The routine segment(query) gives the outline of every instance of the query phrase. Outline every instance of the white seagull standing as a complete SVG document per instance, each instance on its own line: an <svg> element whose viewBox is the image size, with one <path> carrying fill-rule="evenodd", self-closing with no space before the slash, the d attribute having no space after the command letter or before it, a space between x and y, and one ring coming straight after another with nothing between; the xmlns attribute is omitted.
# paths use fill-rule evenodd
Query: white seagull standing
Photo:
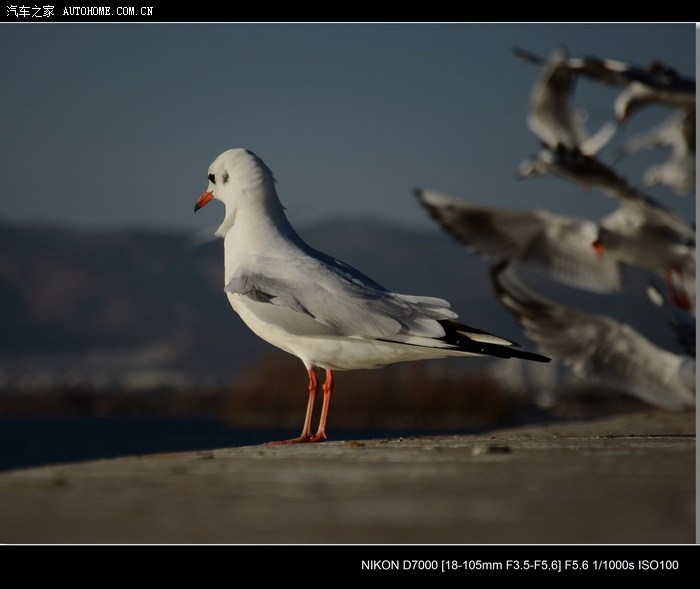
<svg viewBox="0 0 700 589"><path fill-rule="evenodd" d="M308 246L291 226L276 193L274 175L261 159L247 149L238 148L225 151L208 168L209 186L195 204L195 212L215 198L225 204L225 219L215 234L224 239L224 289L233 308L252 331L268 342L300 358L308 372L309 382L307 411L301 436L277 443L323 442L327 438L326 425L333 386L333 371L375 368L398 362L453 356L494 356L547 362L550 358L518 349L516 343L457 322L448 302L439 298L398 294L390 291L352 267ZM325 369L326 377L323 387L323 402L317 432L312 434L312 416L318 388L317 368Z"/></svg>

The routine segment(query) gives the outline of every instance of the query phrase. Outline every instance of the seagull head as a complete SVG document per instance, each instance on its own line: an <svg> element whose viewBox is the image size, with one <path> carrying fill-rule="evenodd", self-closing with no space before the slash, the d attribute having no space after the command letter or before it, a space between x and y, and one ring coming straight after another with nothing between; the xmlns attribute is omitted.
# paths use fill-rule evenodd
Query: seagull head
<svg viewBox="0 0 700 589"><path fill-rule="evenodd" d="M215 159L208 168L208 177L209 183L207 189L196 202L194 208L195 212L208 204L211 200L216 199L224 203L227 207L233 205L247 193L256 189L274 185L274 178L272 172L260 158L250 150L242 148L234 148L224 152Z"/></svg>
<svg viewBox="0 0 700 589"><path fill-rule="evenodd" d="M235 221L242 218L257 219L254 224L265 218L279 225L286 224L282 206L277 197L274 185L275 181L272 172L262 160L249 149L235 148L226 151L217 157L208 168L208 186L205 192L199 197L194 206L195 213L214 199L224 202L226 211L224 221L214 234L222 238L233 226Z"/></svg>

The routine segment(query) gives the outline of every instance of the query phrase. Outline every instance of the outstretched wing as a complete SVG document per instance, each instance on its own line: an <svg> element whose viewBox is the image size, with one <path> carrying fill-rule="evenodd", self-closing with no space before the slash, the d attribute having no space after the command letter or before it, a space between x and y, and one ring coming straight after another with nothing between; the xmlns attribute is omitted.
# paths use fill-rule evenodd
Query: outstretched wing
<svg viewBox="0 0 700 589"><path fill-rule="evenodd" d="M491 270L494 289L500 301L514 316L527 334L543 352L564 362L581 378L623 390L649 403L670 410L680 410L695 405L695 361L660 348L629 326L602 315L590 315L547 299L526 286L512 271L502 265Z"/></svg>
<svg viewBox="0 0 700 589"><path fill-rule="evenodd" d="M596 292L618 292L622 286L622 267L611 257L601 258L595 254L592 244L596 240L598 229L596 224L590 221L561 216L545 211L516 211L483 206L452 196L428 190L416 190L416 195L421 203L445 231L470 250L495 262L506 260L528 266L533 266L561 282Z"/></svg>

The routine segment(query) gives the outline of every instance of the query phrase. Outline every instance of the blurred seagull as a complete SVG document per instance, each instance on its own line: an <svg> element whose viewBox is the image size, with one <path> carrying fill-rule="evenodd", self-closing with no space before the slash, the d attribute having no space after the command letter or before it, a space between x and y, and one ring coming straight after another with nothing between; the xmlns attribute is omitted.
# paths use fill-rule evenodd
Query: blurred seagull
<svg viewBox="0 0 700 589"><path fill-rule="evenodd" d="M695 407L695 358L670 352L657 346L628 325L603 315L589 315L547 299L526 286L507 264L499 264L491 270L492 283L497 296L522 327L527 336L535 342L540 350L567 365L578 378L588 382L614 387L655 406L671 411L681 411Z"/></svg>
<svg viewBox="0 0 700 589"><path fill-rule="evenodd" d="M695 232L694 228L667 209L650 200L628 198L620 200L620 207L606 217L599 229L598 235L593 245L600 256L610 255L617 261L647 269L664 278L668 286L670 299L679 307L690 311L694 309L696 273Z"/></svg>
<svg viewBox="0 0 700 589"><path fill-rule="evenodd" d="M663 184L671 188L677 196L684 196L695 191L696 164L695 143L696 127L695 112L688 112L678 111L648 131L631 136L620 145L613 153L615 162L639 150L649 150L663 148L671 148L671 153L667 160L661 163L652 165L645 170L643 177L643 182L646 187Z"/></svg>
<svg viewBox="0 0 700 589"><path fill-rule="evenodd" d="M350 266L307 245L291 226L277 195L273 173L262 160L249 150L239 148L226 151L217 157L208 169L209 186L194 205L195 212L215 198L225 204L225 218L215 234L224 239L224 260L225 292L233 308L253 332L266 341L298 357L307 369L309 379L307 411L301 436L278 443L322 442L327 439L326 428L330 401L334 386L333 371L375 368L398 362L455 356L493 356L547 362L549 358L519 349L516 343L458 322L448 302L438 298L394 293ZM318 430L312 434L312 418L318 387L317 367L326 371Z"/></svg>
<svg viewBox="0 0 700 589"><path fill-rule="evenodd" d="M560 282L595 292L618 292L622 290L625 266L636 266L653 272L667 281L670 297L674 304L691 312L695 295L695 250L694 229L673 213L654 201L630 196L619 200L619 207L597 222L556 215L547 211L515 211L473 204L463 199L433 191L418 189L414 192L420 202L443 229L472 251L496 263L506 261L517 265L534 267Z"/></svg>
<svg viewBox="0 0 700 589"><path fill-rule="evenodd" d="M684 351L688 356L695 357L696 351L696 319L695 315L670 303L668 299L663 295L657 285L650 281L647 287L647 296L652 302L663 311L668 323L675 334L677 342L681 345Z"/></svg>
<svg viewBox="0 0 700 589"><path fill-rule="evenodd" d="M579 184L586 190L596 188L610 196L631 195L637 191L632 184L623 176L595 156L582 154L581 152L543 148L534 156L524 160L518 165L517 176L519 180L537 176L552 175Z"/></svg>
<svg viewBox="0 0 700 589"><path fill-rule="evenodd" d="M630 82L631 67L623 62L590 56L578 57L567 57L560 61L560 67L567 69L573 74L580 75L609 86L625 86ZM520 47L514 47L512 53L524 60L535 65L544 66L548 65L548 59Z"/></svg>
<svg viewBox="0 0 700 589"><path fill-rule="evenodd" d="M527 123L530 130L539 138L543 145L552 150L572 151L590 155L597 153L608 143L618 128L614 123L607 123L595 135L589 136L583 122L583 117L573 108L573 96L578 74L567 65L569 60L565 49L560 48L552 52L543 66L541 73L531 92Z"/></svg>
<svg viewBox="0 0 700 589"><path fill-rule="evenodd" d="M617 120L622 124L626 123L633 114L649 106L653 105L671 108L678 108L694 113L696 108L696 83L694 79L686 78L679 75L676 70L660 62L656 62L647 68L645 72L648 76L641 75L638 79L632 79L616 98L614 104L614 109Z"/></svg>
<svg viewBox="0 0 700 589"><path fill-rule="evenodd" d="M571 153L542 150L536 159L522 162L519 169L521 178L537 174L551 174L582 185L587 189L595 187L608 196L616 199L620 207L600 221L599 234L593 243L600 257L606 252L614 257L615 261L646 268L666 278L675 303L687 308L695 298L689 295L677 296L681 291L672 288L672 283L678 280L689 285L694 294L695 270L695 228L673 210L637 189L624 177L595 157Z"/></svg>
<svg viewBox="0 0 700 589"><path fill-rule="evenodd" d="M415 189L415 195L433 219L437 221L443 229L470 250L494 262L508 261L525 266L531 266L566 284L596 292L618 292L622 290L623 276L623 266L611 256L598 256L593 245L599 234L599 224L588 220L581 220L558 215L544 210L526 211L516 211L474 204L464 199L431 190Z"/></svg>
<svg viewBox="0 0 700 589"><path fill-rule="evenodd" d="M680 108L687 111L695 111L696 79L683 76L669 65L657 60L645 67L622 61L591 56L560 59L558 66L574 74L584 76L601 84L622 88L613 105L615 115L619 124L625 124L633 114L648 106L655 105L673 108ZM536 65L546 66L550 61L521 48L515 48L514 53L521 58Z"/></svg>

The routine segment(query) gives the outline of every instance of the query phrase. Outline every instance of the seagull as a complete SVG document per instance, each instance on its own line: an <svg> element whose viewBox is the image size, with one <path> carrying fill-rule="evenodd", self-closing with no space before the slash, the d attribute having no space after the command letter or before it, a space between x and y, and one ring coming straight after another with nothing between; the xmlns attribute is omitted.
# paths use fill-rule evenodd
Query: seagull
<svg viewBox="0 0 700 589"><path fill-rule="evenodd" d="M688 356L695 357L696 353L696 319L695 315L670 303L669 299L663 295L658 287L654 282L650 282L647 287L647 295L651 302L662 310L670 327L673 331L676 337L676 341L680 344L685 352Z"/></svg>
<svg viewBox="0 0 700 589"><path fill-rule="evenodd" d="M560 60L559 67L564 68L577 75L583 76L608 86L624 86L629 83L632 67L624 62L592 56L576 57L569 57L565 54L565 59ZM517 56L535 65L546 66L549 60L525 49L516 46L512 52Z"/></svg>
<svg viewBox="0 0 700 589"><path fill-rule="evenodd" d="M521 162L519 169L521 179L533 175L552 174L567 180L579 183L586 187L594 187L617 201L619 207L601 223L602 229L595 246L599 254L614 249L618 252L615 257L625 263L646 267L658 273L679 272L695 278L695 227L673 210L638 189L612 168L595 157L564 151L542 150L536 159Z"/></svg>
<svg viewBox="0 0 700 589"><path fill-rule="evenodd" d="M642 66L618 60L589 56L572 58L565 55L557 63L560 69L569 71L569 75L581 75L604 85L623 88L615 100L613 107L618 124L625 124L633 114L646 107L654 105L682 109L695 112L696 80L679 74L674 68L659 60L651 62L648 66ZM528 62L546 67L551 61L530 52L521 48L515 48L514 53Z"/></svg>
<svg viewBox="0 0 700 589"><path fill-rule="evenodd" d="M680 108L693 113L695 112L696 95L695 80L681 77L671 68L662 64L657 64L649 67L650 78L639 81L633 80L620 92L614 102L614 109L617 120L621 124L625 124L633 114L649 106L661 106L669 108Z"/></svg>
<svg viewBox="0 0 700 589"><path fill-rule="evenodd" d="M493 287L500 301L514 316L529 338L533 340L541 351L566 364L579 379L616 388L655 406L671 411L681 411L695 407L695 357L673 353L654 344L630 326L605 315L590 315L563 305L542 296L524 284L508 265L504 263L493 267L491 273Z"/></svg>
<svg viewBox="0 0 700 589"><path fill-rule="evenodd" d="M678 111L647 131L633 135L623 142L614 152L614 162L636 151L664 148L670 148L671 152L667 160L661 163L650 165L643 174L643 182L646 187L651 187L657 184L663 184L672 189L677 196L681 197L694 192L696 171L695 139L696 129L695 112L690 113L682 111Z"/></svg>
<svg viewBox="0 0 700 589"><path fill-rule="evenodd" d="M349 265L307 245L289 223L277 194L272 170L249 149L233 148L220 154L208 168L208 187L194 205L195 213L215 198L225 205L225 218L215 234L224 240L224 290L232 307L251 330L265 341L299 358L306 368L309 380L306 416L300 437L273 443L287 444L325 441L329 407L334 385L333 371L378 368L392 363L453 356L491 356L547 362L547 357L520 349L517 343L459 322L447 301L434 297L399 294L389 290ZM313 410L319 387L316 369L325 370L322 407L317 431L312 433Z"/></svg>
<svg viewBox="0 0 700 589"><path fill-rule="evenodd" d="M627 179L593 155L587 155L577 151L559 149L553 150L545 147L535 155L522 161L519 165L517 171L518 180L539 176L552 175L581 185L587 190L593 187L598 189L607 195L615 197L634 194L636 190Z"/></svg>
<svg viewBox="0 0 700 589"><path fill-rule="evenodd" d="M448 233L470 250L495 263L506 261L524 266L533 267L566 284L598 293L621 292L623 283L624 267L615 257L597 255L593 245L599 234L599 223L555 214L546 210L518 211L476 204L448 194L419 188L415 190L415 195L430 215Z"/></svg>
<svg viewBox="0 0 700 589"><path fill-rule="evenodd" d="M695 295L695 230L670 211L652 200L630 195L619 199L619 207L596 222L558 215L545 210L517 211L474 204L466 200L434 191L417 189L415 193L420 202L443 229L470 250L495 263L503 262L536 268L559 282L598 293L621 292L627 266L633 266L646 269L664 278L668 284L670 301L687 312L692 312Z"/></svg>
<svg viewBox="0 0 700 589"><path fill-rule="evenodd" d="M543 66L540 76L531 91L530 102L527 118L527 126L539 138L543 145L552 150L562 150L578 152L589 155L599 152L609 141L617 130L617 125L613 123L605 124L594 136L589 136L580 116L573 108L573 97L577 76L575 70L568 66L568 56L565 49L560 48L553 51Z"/></svg>
<svg viewBox="0 0 700 589"><path fill-rule="evenodd" d="M620 200L620 207L607 216L601 225L593 246L600 256L610 255L615 259L626 264L647 269L664 278L667 282L670 298L674 304L688 311L693 311L695 298L696 260L695 231L693 227L674 214L672 210L661 207L652 200L628 198Z"/></svg>
<svg viewBox="0 0 700 589"><path fill-rule="evenodd" d="M518 167L516 176L518 180L524 180L528 178L547 175L551 175L581 185L586 191L594 187L607 196L623 201L645 202L645 206L654 209L659 215L662 210L669 223L673 223L685 225L685 221L679 220L677 214L637 188L623 175L594 155L585 155L580 152L560 149L554 150L543 148L535 155L522 161ZM671 217L675 217L675 221L670 221Z"/></svg>

